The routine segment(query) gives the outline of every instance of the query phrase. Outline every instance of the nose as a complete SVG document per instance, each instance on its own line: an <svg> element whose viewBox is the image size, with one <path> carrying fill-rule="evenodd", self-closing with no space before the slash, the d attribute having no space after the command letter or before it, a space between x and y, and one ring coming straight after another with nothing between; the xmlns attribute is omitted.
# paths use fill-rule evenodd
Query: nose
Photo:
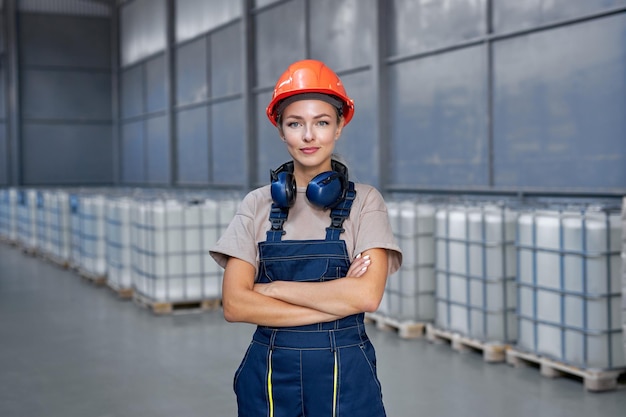
<svg viewBox="0 0 626 417"><path fill-rule="evenodd" d="M314 138L312 126L309 125L305 125L303 139L306 142L311 142Z"/></svg>

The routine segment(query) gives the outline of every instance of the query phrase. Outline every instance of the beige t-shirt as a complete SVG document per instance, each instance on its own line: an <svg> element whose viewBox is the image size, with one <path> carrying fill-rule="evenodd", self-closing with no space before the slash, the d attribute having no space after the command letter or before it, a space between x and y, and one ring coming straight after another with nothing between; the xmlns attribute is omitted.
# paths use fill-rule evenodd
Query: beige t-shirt
<svg viewBox="0 0 626 417"><path fill-rule="evenodd" d="M402 259L402 254L392 232L385 203L381 194L374 187L364 184L355 184L356 197L352 205L350 217L343 224L344 231L339 238L345 241L351 262L356 255L369 249L378 248L387 249L389 274L399 270ZM244 260L258 269L259 259L258 242L266 241L266 233L270 228L269 214L272 202L269 184L247 194L241 203L234 218L215 246L210 249L210 254L220 266L225 267L229 257L235 257ZM325 239L326 229L330 224L330 210L324 210L312 204L306 199L306 187L298 187L294 205L290 208L287 220L284 225L283 240L296 240Z"/></svg>

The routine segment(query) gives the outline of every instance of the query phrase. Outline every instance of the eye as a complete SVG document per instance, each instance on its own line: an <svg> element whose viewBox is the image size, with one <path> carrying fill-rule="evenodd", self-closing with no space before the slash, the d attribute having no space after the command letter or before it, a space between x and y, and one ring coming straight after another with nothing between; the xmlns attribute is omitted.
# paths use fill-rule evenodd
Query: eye
<svg viewBox="0 0 626 417"><path fill-rule="evenodd" d="M318 125L323 126L328 126L329 124L330 123L326 120L320 120L319 122L318 120Z"/></svg>
<svg viewBox="0 0 626 417"><path fill-rule="evenodd" d="M287 127L294 128L296 128L300 126L300 123L295 121L294 121L287 123Z"/></svg>

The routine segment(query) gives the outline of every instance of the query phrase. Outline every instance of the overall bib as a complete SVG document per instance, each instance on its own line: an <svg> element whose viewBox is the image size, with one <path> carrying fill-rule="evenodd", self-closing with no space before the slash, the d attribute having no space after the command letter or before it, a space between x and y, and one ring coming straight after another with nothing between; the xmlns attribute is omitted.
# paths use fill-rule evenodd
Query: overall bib
<svg viewBox="0 0 626 417"><path fill-rule="evenodd" d="M376 370L376 361L374 349L366 334L363 319L365 314L359 313L331 322L300 326L275 328L258 326L241 364L235 374L234 385L240 417L385 417L381 389ZM290 280L302 282L333 280L346 276L350 263L345 242L339 238L344 220L348 218L355 195L354 184L350 183L346 198L331 213L331 224L327 229L326 240L281 240L288 210L273 207L270 217L272 228L267 234L267 241L259 243L260 261L257 282L266 283L277 280Z"/></svg>

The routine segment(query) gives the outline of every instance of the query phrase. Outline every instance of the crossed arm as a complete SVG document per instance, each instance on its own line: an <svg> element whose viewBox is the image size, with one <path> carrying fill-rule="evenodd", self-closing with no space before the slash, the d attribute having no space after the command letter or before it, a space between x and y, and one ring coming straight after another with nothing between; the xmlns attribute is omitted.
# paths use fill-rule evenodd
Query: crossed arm
<svg viewBox="0 0 626 417"><path fill-rule="evenodd" d="M331 321L355 313L376 311L384 291L387 275L387 252L383 249L370 249L352 262L346 277L330 281L320 282L305 282L277 281L267 284L255 284L255 267L239 258L230 257L225 270L223 288L223 297L224 315L227 320L233 322L246 322L260 325L275 326L296 326Z"/></svg>

